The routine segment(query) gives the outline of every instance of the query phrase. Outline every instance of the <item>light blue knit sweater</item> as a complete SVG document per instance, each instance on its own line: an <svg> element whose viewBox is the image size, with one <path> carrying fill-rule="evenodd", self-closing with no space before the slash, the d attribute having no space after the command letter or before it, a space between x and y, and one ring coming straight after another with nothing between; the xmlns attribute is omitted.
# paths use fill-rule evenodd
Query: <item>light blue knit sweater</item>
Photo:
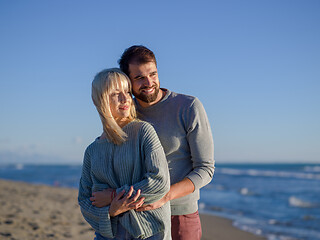
<svg viewBox="0 0 320 240"><path fill-rule="evenodd" d="M109 206L99 208L92 205L90 199L92 192L101 190L107 188L117 189L117 193L121 192L124 188L127 193L131 185L133 186L135 191L141 188L141 196L145 198L145 203L151 203L161 199L170 189L169 173L167 163L164 152L157 135L155 131L151 125L142 121L134 121L125 126L123 130L127 133L128 137L127 141L120 145L116 145L110 142L106 139L97 139L86 148L83 164L82 174L80 182L78 199L82 214L88 223L93 227L95 231L106 237L112 238L116 235L117 224L121 224L133 237L144 239L162 231L170 232L170 207L169 203L157 209L143 212L138 212L131 210L116 217L110 217L109 212ZM170 234L167 234L167 239L170 239Z"/></svg>

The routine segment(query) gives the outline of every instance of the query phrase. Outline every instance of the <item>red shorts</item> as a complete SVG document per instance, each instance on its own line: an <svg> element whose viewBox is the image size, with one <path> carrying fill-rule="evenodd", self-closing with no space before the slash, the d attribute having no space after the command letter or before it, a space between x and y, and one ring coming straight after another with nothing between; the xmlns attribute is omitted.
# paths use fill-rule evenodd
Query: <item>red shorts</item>
<svg viewBox="0 0 320 240"><path fill-rule="evenodd" d="M201 224L198 211L194 213L185 215L175 215L171 216L171 230L172 240L200 240L202 235Z"/></svg>

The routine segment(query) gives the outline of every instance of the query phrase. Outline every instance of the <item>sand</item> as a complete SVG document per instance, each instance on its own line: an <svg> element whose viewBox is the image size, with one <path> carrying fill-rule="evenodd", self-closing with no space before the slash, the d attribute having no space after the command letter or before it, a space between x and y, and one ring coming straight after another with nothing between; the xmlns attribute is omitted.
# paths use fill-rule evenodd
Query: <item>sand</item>
<svg viewBox="0 0 320 240"><path fill-rule="evenodd" d="M266 238L252 234L253 233L246 232L232 226L232 222L231 220L215 216L203 214L200 214L201 223L202 225L202 229L203 233L202 240L265 240Z"/></svg>
<svg viewBox="0 0 320 240"><path fill-rule="evenodd" d="M73 239L82 240L94 240L94 232L82 217L77 201L77 189L52 187L41 185L35 185L19 182L0 180L0 240L44 240L49 239L69 240ZM258 240L263 238L244 232L233 227L231 221L218 217L201 214L201 218L203 231L203 240Z"/></svg>

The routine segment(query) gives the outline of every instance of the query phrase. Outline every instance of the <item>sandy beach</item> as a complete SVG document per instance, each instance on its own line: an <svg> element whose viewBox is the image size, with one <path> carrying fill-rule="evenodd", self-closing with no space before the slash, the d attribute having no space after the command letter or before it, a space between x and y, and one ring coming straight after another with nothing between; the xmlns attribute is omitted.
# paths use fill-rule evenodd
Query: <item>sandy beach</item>
<svg viewBox="0 0 320 240"><path fill-rule="evenodd" d="M82 217L77 201L77 189L52 187L41 185L35 185L19 182L0 180L0 239L21 240L36 240L57 239L62 240L66 239L89 240L94 238L94 232ZM232 222L226 219L214 216L201 214L201 218L203 231L203 240L258 240L264 238L239 230L232 226Z"/></svg>

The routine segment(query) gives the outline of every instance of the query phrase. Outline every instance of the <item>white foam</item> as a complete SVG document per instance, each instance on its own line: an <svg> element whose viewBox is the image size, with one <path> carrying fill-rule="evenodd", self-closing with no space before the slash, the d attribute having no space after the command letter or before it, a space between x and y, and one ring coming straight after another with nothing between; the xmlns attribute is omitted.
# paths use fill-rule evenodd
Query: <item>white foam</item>
<svg viewBox="0 0 320 240"><path fill-rule="evenodd" d="M250 232L256 235L260 235L260 237L263 233L263 231L257 226L259 225L257 221L252 219L246 218L244 220L244 218L239 221L234 221L232 225L244 231L249 232Z"/></svg>
<svg viewBox="0 0 320 240"><path fill-rule="evenodd" d="M273 225L277 224L278 221L275 219L271 219L267 222L271 225Z"/></svg>
<svg viewBox="0 0 320 240"><path fill-rule="evenodd" d="M304 170L310 172L320 172L320 166L308 166L304 167Z"/></svg>
<svg viewBox="0 0 320 240"><path fill-rule="evenodd" d="M206 207L205 203L201 202L199 204L199 209L200 211L205 209Z"/></svg>
<svg viewBox="0 0 320 240"><path fill-rule="evenodd" d="M245 188L241 188L240 190L240 194L243 195L247 196L254 195L254 193L247 188L243 187Z"/></svg>
<svg viewBox="0 0 320 240"><path fill-rule="evenodd" d="M249 192L248 188L241 188L240 193L243 195L248 195L249 193Z"/></svg>
<svg viewBox="0 0 320 240"><path fill-rule="evenodd" d="M288 199L290 206L304 208L310 208L318 206L314 203L305 201L294 196L292 196Z"/></svg>
<svg viewBox="0 0 320 240"><path fill-rule="evenodd" d="M221 168L220 171L221 173L229 175L246 175L253 176L272 177L290 178L309 179L320 179L320 174L315 173L295 172L278 171L266 170L257 170L253 169L245 170L226 168Z"/></svg>
<svg viewBox="0 0 320 240"><path fill-rule="evenodd" d="M20 170L22 170L24 167L25 166L21 163L19 163L15 165L15 169Z"/></svg>

